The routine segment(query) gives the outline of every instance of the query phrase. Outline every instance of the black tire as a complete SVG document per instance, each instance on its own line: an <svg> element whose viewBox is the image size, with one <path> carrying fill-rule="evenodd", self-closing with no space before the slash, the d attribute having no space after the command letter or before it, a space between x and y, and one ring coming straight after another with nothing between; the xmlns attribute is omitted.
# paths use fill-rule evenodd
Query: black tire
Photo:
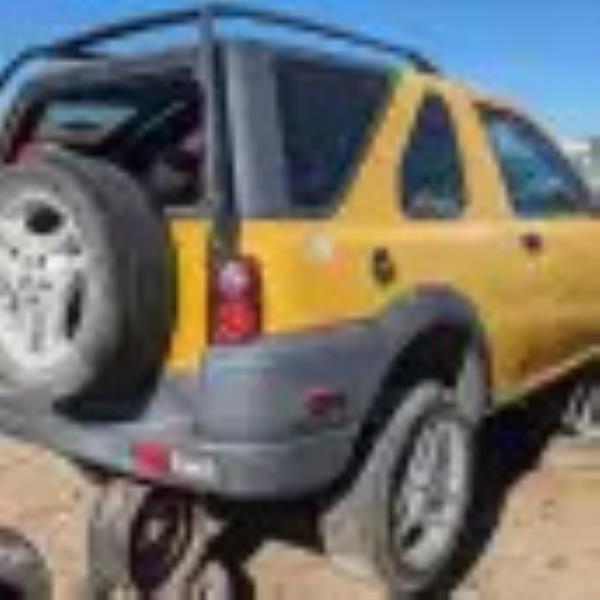
<svg viewBox="0 0 600 600"><path fill-rule="evenodd" d="M219 598L228 588L227 572L215 568L209 563L204 564L204 556L211 534L210 523L206 512L198 499L177 490L151 488L143 484L125 480L117 480L110 483L102 490L90 519L88 532L89 598L108 600L114 598L151 598L155 600L196 600L196 590L210 590L209 598ZM159 540L147 539L155 534L157 523L151 519L159 519Z"/></svg>
<svg viewBox="0 0 600 600"><path fill-rule="evenodd" d="M76 325L63 355L42 365L16 360L13 349L0 337L0 399L37 406L53 404L58 400L76 401L84 394L92 406L91 399L122 398L134 395L158 370L165 352L172 326L174 289L171 250L165 225L137 183L126 173L106 162L65 153L53 153L29 163L4 168L0 173L0 217L3 210L35 214L33 209L24 203L45 202L59 215L58 219L69 219L69 227L75 229L86 259L86 279L81 285L78 312L74 318ZM22 250L25 259L25 249L10 247L10 252Z"/></svg>
<svg viewBox="0 0 600 600"><path fill-rule="evenodd" d="M563 431L566 435L575 439L586 440L600 440L600 381L597 370L589 369L579 374L565 391L565 402L561 408L560 414L557 420Z"/></svg>
<svg viewBox="0 0 600 600"><path fill-rule="evenodd" d="M467 419L447 390L433 382L423 382L411 388L398 400L399 408L377 441L362 470L350 490L325 516L323 530L325 545L335 563L361 577L374 577L385 582L393 598L411 598L431 590L447 571L463 530L467 513L472 497L474 458L474 424ZM411 458L421 437L429 427L448 427L454 438L457 464L453 467L461 473L455 485L461 489L452 491L452 516L448 529L440 538L430 558L418 564L410 558L409 549L400 547L397 534L402 523L393 510L398 504L402 487L406 482Z"/></svg>
<svg viewBox="0 0 600 600"><path fill-rule="evenodd" d="M187 592L186 600L234 600L241 597L236 592L236 587L233 574L228 567L224 563L216 561L210 561L203 565L200 570L191 582Z"/></svg>
<svg viewBox="0 0 600 600"><path fill-rule="evenodd" d="M44 559L35 547L18 533L7 529L0 529L0 597L4 600L50 600L52 596L52 588L51 577Z"/></svg>

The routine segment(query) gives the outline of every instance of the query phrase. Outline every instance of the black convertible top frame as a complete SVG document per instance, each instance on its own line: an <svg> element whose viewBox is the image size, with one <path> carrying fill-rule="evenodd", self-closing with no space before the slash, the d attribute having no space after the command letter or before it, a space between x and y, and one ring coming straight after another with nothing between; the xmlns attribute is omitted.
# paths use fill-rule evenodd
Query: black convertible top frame
<svg viewBox="0 0 600 600"><path fill-rule="evenodd" d="M217 230L220 223L231 222L230 216L232 204L227 198L226 174L223 145L224 122L221 98L215 84L218 76L217 61L218 47L215 24L224 21L239 20L313 35L324 39L340 41L352 46L377 52L407 61L420 71L431 73L437 72L436 67L422 54L410 48L327 24L283 13L251 7L240 3L228 2L223 4L209 3L191 9L167 11L122 21L59 40L49 44L31 47L19 54L0 71L0 92L23 65L38 60L95 60L112 57L110 53L99 52L96 48L105 43L162 29L197 23L201 46L203 50L199 67L199 78L203 89L208 155L202 172L205 198L216 210L215 214Z"/></svg>
<svg viewBox="0 0 600 600"><path fill-rule="evenodd" d="M23 64L32 60L48 58L80 59L101 57L90 49L101 44L158 29L183 25L202 20L218 21L227 20L243 20L311 34L325 38L342 41L355 46L368 49L409 61L418 69L429 72L437 72L437 69L429 59L414 49L334 26L299 17L264 9L260 9L242 4L228 2L227 4L210 3L195 9L167 11L122 21L58 40L49 44L31 47L19 54L0 71L0 89Z"/></svg>

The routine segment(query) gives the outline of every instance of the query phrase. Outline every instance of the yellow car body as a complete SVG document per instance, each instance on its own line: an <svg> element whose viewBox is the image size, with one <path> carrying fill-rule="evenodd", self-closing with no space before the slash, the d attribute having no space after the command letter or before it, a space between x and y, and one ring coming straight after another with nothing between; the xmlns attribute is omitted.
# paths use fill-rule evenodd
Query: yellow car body
<svg viewBox="0 0 600 600"><path fill-rule="evenodd" d="M24 208L5 231L22 230L73 268L73 283L62 275L54 299L45 269L56 262L28 252L30 243L2 241L6 260L26 275L3 283L4 308L25 332L21 362L0 357L7 373L24 364L14 388L2 386L0 430L50 447L104 472L218 499L218 517L241 518L244 503L292 501L314 497L303 506L324 547L339 563L384 580L394 596L434 590L461 538L473 496L478 427L492 411L595 360L600 339L599 202L548 134L518 110L446 77L415 50L297 17L222 2L199 10L161 14L99 29L23 53L0 74L0 86L31 58L66 59L75 63L44 73L23 87L8 115L0 152L7 168L0 182L0 204ZM131 56L96 53L96 45L163 27L202 23L203 40L190 47ZM239 18L349 44L347 54L218 34L212 27L220 19ZM131 557L122 555L124 524L138 532L139 486L135 484L132 508L124 508L117 488L117 513L100 510L103 543L129 566ZM566 416L582 429L598 414L597 382L582 377ZM69 352L45 339L49 322ZM177 585L193 583L177 569ZM40 299L50 298L51 314L45 314Z"/></svg>
<svg viewBox="0 0 600 600"><path fill-rule="evenodd" d="M339 208L328 220L283 220L251 219L242 221L240 236L241 252L258 258L264 273L263 305L265 334L282 334L331 328L351 322L371 320L394 301L401 301L420 290L438 286L455 290L472 304L482 324L490 360L494 395L499 402L514 398L592 359L600 336L600 279L595 277L600 222L590 212L556 219L519 220L512 212L502 176L475 107L488 106L519 114L515 109L483 97L464 86L437 75L408 70L397 78L389 101L377 119L361 161L337 202ZM428 93L440 94L451 109L464 166L467 203L459 219L435 221L409 218L398 209L398 159L409 142L419 107ZM177 251L179 274L179 316L168 364L176 373L196 370L207 348L206 257L204 251L210 225L194 219L173 219L170 225ZM389 285L379 286L371 275L368 260L374 247L383 247L390 251L397 277ZM532 256L523 245L523 238L530 234L543 238L544 251Z"/></svg>

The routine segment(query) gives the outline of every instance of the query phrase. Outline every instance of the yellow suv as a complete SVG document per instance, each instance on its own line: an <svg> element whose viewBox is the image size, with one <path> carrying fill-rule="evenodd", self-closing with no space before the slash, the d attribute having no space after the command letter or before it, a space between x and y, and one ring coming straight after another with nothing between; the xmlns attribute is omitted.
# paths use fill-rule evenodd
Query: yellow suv
<svg viewBox="0 0 600 600"><path fill-rule="evenodd" d="M7 67L5 82L26 59L51 59L60 62L22 85L5 122L0 181L0 428L54 449L103 471L220 499L237 507L249 501L278 501L327 495L319 516L325 546L336 559L382 576L396 593L416 593L432 585L446 567L461 530L470 498L475 429L488 411L592 359L600 336L600 279L596 282L598 224L591 194L547 134L520 113L446 77L415 51L289 16L228 5L140 18L29 50ZM203 23L201 41L189 47L122 55L104 51L104 43L160 27ZM336 41L336 49L299 48L272 41L214 34L217 20L239 18ZM143 578L138 587L168 585Z"/></svg>

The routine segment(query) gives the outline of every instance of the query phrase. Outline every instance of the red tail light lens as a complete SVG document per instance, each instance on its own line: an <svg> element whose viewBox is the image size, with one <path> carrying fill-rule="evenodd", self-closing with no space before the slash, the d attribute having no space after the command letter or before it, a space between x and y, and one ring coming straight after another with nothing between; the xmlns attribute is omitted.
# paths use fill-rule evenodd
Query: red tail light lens
<svg viewBox="0 0 600 600"><path fill-rule="evenodd" d="M218 344L234 344L247 342L259 335L262 327L261 290L261 281L259 265L252 257L241 257L227 260L216 267L213 273L211 289L211 341Z"/></svg>

